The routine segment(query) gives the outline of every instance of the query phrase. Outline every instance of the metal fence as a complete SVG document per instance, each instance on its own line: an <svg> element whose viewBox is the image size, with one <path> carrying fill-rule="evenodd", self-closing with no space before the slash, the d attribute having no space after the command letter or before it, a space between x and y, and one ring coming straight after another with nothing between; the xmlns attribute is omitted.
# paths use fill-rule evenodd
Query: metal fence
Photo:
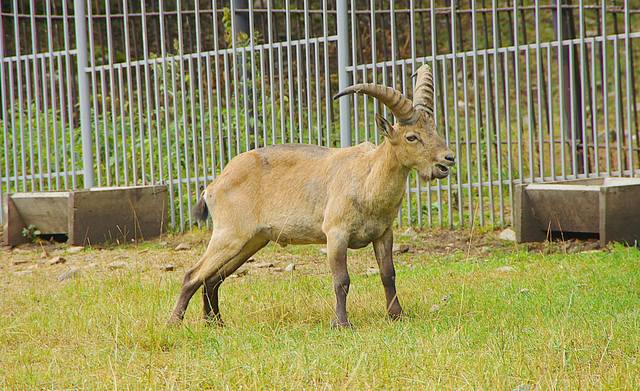
<svg viewBox="0 0 640 391"><path fill-rule="evenodd" d="M170 1L3 0L0 17L0 51L1 117L0 192L41 191L84 187L166 183L169 189L172 227L183 230L192 224L189 211L201 188L213 179L235 155L256 147L291 141L337 147L368 140L380 142L373 120L376 111L391 115L366 96L345 97L334 103L330 98L339 88L355 82L376 82L411 93L411 73L424 62L432 65L436 94L436 124L456 153L459 164L450 179L424 184L415 174L409 178L399 224L418 226L508 225L514 185L520 183L614 175L640 175L640 152L635 64L640 52L633 49L640 34L640 5L633 1L471 1L342 1L208 0Z"/></svg>

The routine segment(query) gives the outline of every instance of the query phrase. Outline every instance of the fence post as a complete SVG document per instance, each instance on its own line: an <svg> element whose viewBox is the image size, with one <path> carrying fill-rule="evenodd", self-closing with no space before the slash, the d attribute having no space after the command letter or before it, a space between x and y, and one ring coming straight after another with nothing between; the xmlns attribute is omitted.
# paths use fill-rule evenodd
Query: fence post
<svg viewBox="0 0 640 391"><path fill-rule="evenodd" d="M342 90L350 85L350 78L347 69L349 62L349 39L348 24L349 18L347 4L347 0L337 0L337 37L338 59L338 74L339 90ZM351 104L351 97L347 95L339 98L340 108L339 114L340 118L340 147L347 147L351 145L351 122L350 118Z"/></svg>
<svg viewBox="0 0 640 391"><path fill-rule="evenodd" d="M77 58L77 71L80 113L80 119L82 146L82 151L84 178L84 188L90 188L94 186L93 157L91 126L91 119L88 76L85 68L87 67L87 35L85 9L85 0L74 0L74 19L76 40Z"/></svg>

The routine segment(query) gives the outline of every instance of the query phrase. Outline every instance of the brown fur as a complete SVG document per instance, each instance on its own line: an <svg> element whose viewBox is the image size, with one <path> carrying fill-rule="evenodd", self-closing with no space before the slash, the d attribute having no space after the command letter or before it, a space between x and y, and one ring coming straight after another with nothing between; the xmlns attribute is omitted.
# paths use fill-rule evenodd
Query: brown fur
<svg viewBox="0 0 640 391"><path fill-rule="evenodd" d="M416 169L425 180L447 176L441 169L452 165L452 155L441 137L436 134L431 118L424 118L415 124L406 126L392 126L380 116L376 121L387 139L377 147L370 143L364 143L350 148L334 149L309 145L280 145L252 150L235 157L216 180L208 186L196 208L197 216L204 217L207 209L211 212L214 229L208 248L200 260L186 273L181 294L171 319L174 323L181 320L190 298L200 285L205 284L204 300L205 318L221 322L218 307L218 288L225 277L232 273L257 251L272 241L284 246L291 244L326 243L337 299L335 326L348 326L345 303L349 280L346 264L346 248L362 248L372 242L379 264L390 316L396 318L400 316L401 310L395 291L395 274L391 257L393 239L392 224L402 201L407 175L411 169ZM417 140L407 140L411 135Z"/></svg>

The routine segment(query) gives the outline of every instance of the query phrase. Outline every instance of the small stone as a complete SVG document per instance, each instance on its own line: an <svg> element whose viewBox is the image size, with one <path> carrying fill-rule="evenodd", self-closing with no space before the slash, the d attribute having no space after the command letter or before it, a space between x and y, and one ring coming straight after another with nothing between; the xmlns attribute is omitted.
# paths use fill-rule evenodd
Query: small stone
<svg viewBox="0 0 640 391"><path fill-rule="evenodd" d="M525 295L529 293L531 291L527 288L521 288L519 291L519 293Z"/></svg>
<svg viewBox="0 0 640 391"><path fill-rule="evenodd" d="M293 263L288 264L285 268L284 271L289 272L293 272L295 269L295 264Z"/></svg>
<svg viewBox="0 0 640 391"><path fill-rule="evenodd" d="M258 262L253 265L254 267L259 268L270 268L274 266L274 264L270 262L268 262L264 261L266 262Z"/></svg>
<svg viewBox="0 0 640 391"><path fill-rule="evenodd" d="M532 389L531 385L527 384L521 384L517 386L511 391L529 391Z"/></svg>
<svg viewBox="0 0 640 391"><path fill-rule="evenodd" d="M182 251L189 250L190 248L190 246L188 244L184 243L180 243L173 249L176 251Z"/></svg>
<svg viewBox="0 0 640 391"><path fill-rule="evenodd" d="M400 254L409 252L411 248L410 246L406 244L401 244L403 245L394 246L393 251L394 254Z"/></svg>
<svg viewBox="0 0 640 391"><path fill-rule="evenodd" d="M57 278L58 281L63 281L74 277L79 273L79 269L75 268L70 268L70 269L60 274Z"/></svg>
<svg viewBox="0 0 640 391"><path fill-rule="evenodd" d="M19 265L28 263L28 260L27 260L17 259L19 260L14 260L12 261L12 265Z"/></svg>
<svg viewBox="0 0 640 391"><path fill-rule="evenodd" d="M373 268L371 267L367 269L365 273L366 276L373 276L379 274L379 270L377 268Z"/></svg>
<svg viewBox="0 0 640 391"><path fill-rule="evenodd" d="M50 265L54 265L61 264L66 262L66 259L60 256L56 256L48 261L47 264Z"/></svg>
<svg viewBox="0 0 640 391"><path fill-rule="evenodd" d="M510 266L501 266L496 269L496 271L503 273L507 273L514 272L517 270L514 267Z"/></svg>
<svg viewBox="0 0 640 391"><path fill-rule="evenodd" d="M436 304L435 304L431 306L430 311L432 313L438 312L441 308L440 305Z"/></svg>
<svg viewBox="0 0 640 391"><path fill-rule="evenodd" d="M172 264L164 264L166 265L161 265L160 268L163 271L174 271L176 267Z"/></svg>
<svg viewBox="0 0 640 391"><path fill-rule="evenodd" d="M516 241L516 235L514 230L510 228L505 228L498 236L498 238L505 241Z"/></svg>
<svg viewBox="0 0 640 391"><path fill-rule="evenodd" d="M126 262L118 261L114 261L116 262L111 262L108 266L109 269L114 270L123 268L127 267L127 263Z"/></svg>
<svg viewBox="0 0 640 391"><path fill-rule="evenodd" d="M327 249L325 248L320 248L320 253L326 255L327 253Z"/></svg>
<svg viewBox="0 0 640 391"><path fill-rule="evenodd" d="M71 254L74 254L82 252L84 249L84 247L80 246L72 246L67 249L67 252Z"/></svg>
<svg viewBox="0 0 640 391"><path fill-rule="evenodd" d="M246 263L251 263L255 262L255 259L251 258L247 260Z"/></svg>

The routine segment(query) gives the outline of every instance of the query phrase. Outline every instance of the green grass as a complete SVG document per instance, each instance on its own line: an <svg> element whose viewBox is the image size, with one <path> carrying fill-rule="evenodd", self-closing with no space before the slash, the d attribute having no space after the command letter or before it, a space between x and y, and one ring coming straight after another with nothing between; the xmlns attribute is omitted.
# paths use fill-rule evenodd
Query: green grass
<svg viewBox="0 0 640 391"><path fill-rule="evenodd" d="M52 274L40 273L16 277L3 270L0 324L0 388L13 389L58 388L299 389L303 388L400 389L512 389L525 383L536 389L634 389L640 382L640 250L617 246L608 251L547 255L527 252L524 248L490 249L481 257L468 257L461 252L439 258L428 253L403 254L398 269L398 294L408 316L397 323L385 320L382 288L378 278L363 276L358 259L373 263L371 250L353 252L356 261L348 307L354 330L333 330L329 326L334 301L328 274L253 274L226 282L221 291L221 311L227 327L205 327L200 320L200 294L195 295L182 327L168 328L163 325L178 291L181 275L147 269L85 274L59 283ZM268 248L260 256L313 257L320 268L323 259L315 247ZM153 246L134 255L133 247L122 250L137 257L153 257ZM496 268L507 265L516 269L512 272L498 272ZM441 310L430 311L435 303Z"/></svg>

